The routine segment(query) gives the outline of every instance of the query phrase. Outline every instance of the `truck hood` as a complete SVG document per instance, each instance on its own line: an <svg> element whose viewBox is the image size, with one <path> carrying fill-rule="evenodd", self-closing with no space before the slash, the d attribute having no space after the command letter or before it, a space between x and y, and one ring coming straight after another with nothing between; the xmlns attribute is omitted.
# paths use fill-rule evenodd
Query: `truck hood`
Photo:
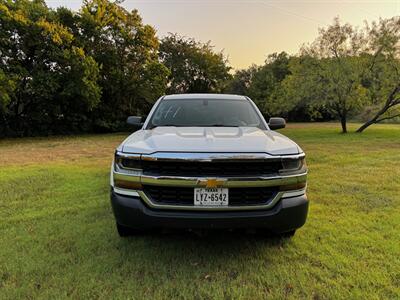
<svg viewBox="0 0 400 300"><path fill-rule="evenodd" d="M292 141L288 138L276 132L268 130L263 130L253 127L157 127L150 130L139 130L132 134L119 146L117 150L127 153L134 153L149 154L157 152L223 152L254 153L267 153L272 155L295 154L302 152L300 148Z"/></svg>

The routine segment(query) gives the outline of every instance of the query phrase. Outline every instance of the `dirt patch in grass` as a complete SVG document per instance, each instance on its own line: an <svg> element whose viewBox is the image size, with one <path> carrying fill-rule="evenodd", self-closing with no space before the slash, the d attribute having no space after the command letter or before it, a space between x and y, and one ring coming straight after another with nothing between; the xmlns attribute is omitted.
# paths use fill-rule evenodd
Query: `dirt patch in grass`
<svg viewBox="0 0 400 300"><path fill-rule="evenodd" d="M97 159L107 159L111 160L115 149L124 139L129 134L116 134L114 135L109 134L105 135L95 135L85 136L63 137L35 138L23 139L11 139L0 141L0 165L5 166L21 166L35 164L45 164L56 161L61 162L68 162L73 163L78 160Z"/></svg>

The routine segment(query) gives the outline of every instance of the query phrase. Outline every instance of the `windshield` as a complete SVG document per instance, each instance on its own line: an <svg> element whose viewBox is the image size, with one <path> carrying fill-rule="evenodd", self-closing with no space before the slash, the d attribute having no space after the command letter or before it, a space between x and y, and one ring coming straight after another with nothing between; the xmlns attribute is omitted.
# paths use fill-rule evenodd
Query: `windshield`
<svg viewBox="0 0 400 300"><path fill-rule="evenodd" d="M214 126L229 127L237 127L241 126L258 127L265 130L265 127L252 104L248 100L210 99L192 99L188 100L182 99L167 99L160 102L152 116L148 126L150 128L161 126L194 127L210 127Z"/></svg>

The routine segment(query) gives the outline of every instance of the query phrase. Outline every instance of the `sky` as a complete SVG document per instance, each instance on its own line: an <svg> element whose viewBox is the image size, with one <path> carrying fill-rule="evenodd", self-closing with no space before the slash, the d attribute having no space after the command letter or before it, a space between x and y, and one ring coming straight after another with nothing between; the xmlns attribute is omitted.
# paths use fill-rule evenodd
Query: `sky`
<svg viewBox="0 0 400 300"><path fill-rule="evenodd" d="M137 8L143 19L144 23L152 25L157 31L157 36L162 37L169 32L173 32L205 42L210 41L216 51L223 51L228 58L230 65L235 69L245 68L253 64L262 64L270 53L285 51L291 54L296 54L302 44L312 42L318 34L318 28L331 24L334 18L338 16L342 21L357 26L362 26L365 20L369 22L383 18L389 18L400 14L400 0L384 1L332 1L293 0L289 1L259 0L138 0L125 0L122 4L128 11ZM64 6L77 11L81 5L82 0L46 0L47 4L53 8Z"/></svg>

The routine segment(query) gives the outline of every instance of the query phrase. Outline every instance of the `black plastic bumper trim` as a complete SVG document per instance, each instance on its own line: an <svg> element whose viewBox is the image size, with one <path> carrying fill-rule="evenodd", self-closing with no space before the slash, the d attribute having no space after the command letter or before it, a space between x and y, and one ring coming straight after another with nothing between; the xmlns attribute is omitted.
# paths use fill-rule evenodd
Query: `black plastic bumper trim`
<svg viewBox="0 0 400 300"><path fill-rule="evenodd" d="M117 223L129 227L140 229L169 228L205 229L210 228L264 228L274 232L283 232L296 229L304 225L307 217L309 202L306 195L295 197L282 199L272 208L268 210L240 211L223 211L219 212L211 211L177 211L157 210L148 208L139 197L127 196L120 195L111 190L111 202L113 210Z"/></svg>

